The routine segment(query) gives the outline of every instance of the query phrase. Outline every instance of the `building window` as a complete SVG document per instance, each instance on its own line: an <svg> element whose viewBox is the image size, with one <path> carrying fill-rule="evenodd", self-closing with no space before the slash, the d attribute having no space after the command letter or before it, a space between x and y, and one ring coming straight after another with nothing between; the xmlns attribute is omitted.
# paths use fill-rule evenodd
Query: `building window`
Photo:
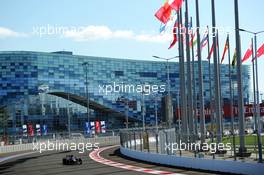
<svg viewBox="0 0 264 175"><path fill-rule="evenodd" d="M118 77L119 76L124 76L124 72L122 71L115 71L114 73L116 74L114 75Z"/></svg>
<svg viewBox="0 0 264 175"><path fill-rule="evenodd" d="M139 72L140 77L157 77L157 73L153 72Z"/></svg>

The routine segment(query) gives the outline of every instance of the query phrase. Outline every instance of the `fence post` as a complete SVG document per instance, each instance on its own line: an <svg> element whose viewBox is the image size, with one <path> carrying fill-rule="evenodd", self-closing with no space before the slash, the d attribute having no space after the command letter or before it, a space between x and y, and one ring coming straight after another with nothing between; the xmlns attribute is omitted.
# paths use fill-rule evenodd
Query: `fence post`
<svg viewBox="0 0 264 175"><path fill-rule="evenodd" d="M136 151L136 132L134 130L134 148Z"/></svg>
<svg viewBox="0 0 264 175"><path fill-rule="evenodd" d="M128 132L125 133L126 137L125 136L126 139L126 148L128 148Z"/></svg>
<svg viewBox="0 0 264 175"><path fill-rule="evenodd" d="M140 132L140 149L141 153L143 149L142 140L142 132Z"/></svg>
<svg viewBox="0 0 264 175"><path fill-rule="evenodd" d="M156 138L156 153L159 153L158 148L158 143L159 145L158 138L158 130L155 134Z"/></svg>
<svg viewBox="0 0 264 175"><path fill-rule="evenodd" d="M165 131L164 130L165 134L165 140L167 146L168 144L168 133ZM169 150L168 148L167 150L167 154L170 155Z"/></svg>
<svg viewBox="0 0 264 175"><path fill-rule="evenodd" d="M147 151L150 152L150 148L149 139L149 134L146 130L146 136L147 140L146 144L147 142Z"/></svg>
<svg viewBox="0 0 264 175"><path fill-rule="evenodd" d="M129 141L130 145L129 143L129 149L132 149L132 144L131 131L129 133Z"/></svg>

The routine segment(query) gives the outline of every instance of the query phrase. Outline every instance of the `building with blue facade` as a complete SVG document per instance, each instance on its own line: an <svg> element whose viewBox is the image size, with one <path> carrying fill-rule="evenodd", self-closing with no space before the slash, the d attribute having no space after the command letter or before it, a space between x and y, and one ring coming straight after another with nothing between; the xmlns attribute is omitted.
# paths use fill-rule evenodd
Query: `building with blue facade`
<svg viewBox="0 0 264 175"><path fill-rule="evenodd" d="M101 120L106 121L107 128L117 128L124 127L125 117L128 114L130 124L141 125L142 121L142 109L144 109L146 124L151 125L155 125L155 107L157 107L159 121L162 121L164 110L164 97L167 93L167 75L166 62L96 57L92 56L84 56L74 55L70 52L61 51L52 53L21 51L2 51L0 54L0 107L5 108L9 117L8 128L15 128L17 133L23 124L32 123L46 124L51 131L62 131L67 129L67 116L71 115L71 128L74 130L82 130L87 119L87 94L86 88L88 85L89 109L90 120ZM174 109L176 109L179 86L179 64L176 62L169 63L171 90ZM224 101L229 99L229 86L228 65L221 65L221 88ZM243 65L243 82L246 103L249 99L250 89L250 66ZM209 93L209 88L208 61L203 61L205 100L206 103L210 102ZM195 73L196 94L198 94L198 65L195 61L194 69ZM234 83L234 87L236 87L235 69L231 77ZM87 70L83 63L87 63Z"/></svg>

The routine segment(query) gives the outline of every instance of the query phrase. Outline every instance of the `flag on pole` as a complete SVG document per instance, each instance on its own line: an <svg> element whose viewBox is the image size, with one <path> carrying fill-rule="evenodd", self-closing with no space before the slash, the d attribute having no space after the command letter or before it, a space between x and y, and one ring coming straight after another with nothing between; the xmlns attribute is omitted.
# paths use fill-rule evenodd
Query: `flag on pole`
<svg viewBox="0 0 264 175"><path fill-rule="evenodd" d="M167 29L171 28L174 24L174 23L177 18L178 17L174 14L176 13L171 13L171 14L170 18L166 24L163 24L162 21L160 27L159 32L162 33L166 32Z"/></svg>
<svg viewBox="0 0 264 175"><path fill-rule="evenodd" d="M165 32L167 26L167 22L166 24L161 23L160 30L159 29L160 33Z"/></svg>
<svg viewBox="0 0 264 175"><path fill-rule="evenodd" d="M209 60L211 57L214 51L214 43L212 43L212 45L207 59ZM218 49L218 42L216 42L216 46Z"/></svg>
<svg viewBox="0 0 264 175"><path fill-rule="evenodd" d="M173 28L173 40L170 45L168 49L170 49L176 44L177 40L177 29L179 25L178 20L176 20Z"/></svg>
<svg viewBox="0 0 264 175"><path fill-rule="evenodd" d="M207 59L210 60L211 57L213 53L214 49L214 44L212 44L209 54Z"/></svg>
<svg viewBox="0 0 264 175"><path fill-rule="evenodd" d="M222 56L221 63L222 64L224 60L225 56L226 53L229 47L229 38L227 35L227 37L224 49Z"/></svg>
<svg viewBox="0 0 264 175"><path fill-rule="evenodd" d="M155 13L155 17L159 20L164 24L166 24L170 18L172 10L172 8L169 4L168 2L164 2L166 3Z"/></svg>
<svg viewBox="0 0 264 175"><path fill-rule="evenodd" d="M192 47L197 43L196 35L197 34L192 32L191 35L191 39L189 43L189 46Z"/></svg>
<svg viewBox="0 0 264 175"><path fill-rule="evenodd" d="M251 43L245 54L242 60L242 63L246 61L250 58L253 53L252 46L252 45Z"/></svg>
<svg viewBox="0 0 264 175"><path fill-rule="evenodd" d="M262 45L257 51L257 57L262 57L260 56L264 55L264 44L262 44Z"/></svg>
<svg viewBox="0 0 264 175"><path fill-rule="evenodd" d="M181 8L183 0L169 0L164 2L166 3L155 13L155 17L159 20L164 24L166 24L169 20L173 9L177 11Z"/></svg>
<svg viewBox="0 0 264 175"><path fill-rule="evenodd" d="M209 37L208 33L209 35L209 29L207 25L207 30L205 32L203 36L203 39L201 41L201 49L203 49L208 43Z"/></svg>
<svg viewBox="0 0 264 175"><path fill-rule="evenodd" d="M236 61L237 63L236 59L237 61L237 56L236 49L235 49L232 62L232 67L236 66Z"/></svg>
<svg viewBox="0 0 264 175"><path fill-rule="evenodd" d="M208 35L207 33L206 36L205 34L201 42L201 49L207 45L209 36Z"/></svg>
<svg viewBox="0 0 264 175"><path fill-rule="evenodd" d="M190 42L190 45L195 46L197 43L197 34L196 31L193 35L192 33L192 42Z"/></svg>
<svg viewBox="0 0 264 175"><path fill-rule="evenodd" d="M171 0L173 1L169 1L169 3L171 7L172 8L177 11L181 8L183 1L184 0Z"/></svg>

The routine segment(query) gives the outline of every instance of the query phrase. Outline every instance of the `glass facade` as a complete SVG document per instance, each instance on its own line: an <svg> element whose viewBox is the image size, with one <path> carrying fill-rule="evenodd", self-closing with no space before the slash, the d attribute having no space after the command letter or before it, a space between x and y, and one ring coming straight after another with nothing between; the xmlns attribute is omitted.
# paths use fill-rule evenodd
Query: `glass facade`
<svg viewBox="0 0 264 175"><path fill-rule="evenodd" d="M86 76L87 74L88 84L89 100L106 108L125 115L127 105L129 119L133 119L138 122L142 122L142 103L145 107L146 124L155 124L155 104L157 104L158 114L159 121L163 115L163 97L166 93L167 83L167 71L166 62L150 61L82 56L74 55L70 52L59 52L49 53L22 51L0 52L0 105L6 108L10 117L9 122L9 127L21 127L21 125L29 122L36 123L47 124L51 130L64 130L67 122L67 108L71 116L72 124L72 128L82 128L86 119L86 109L85 105L69 102L67 99L48 94L54 92L63 92L67 94L73 94L80 97L86 97ZM171 92L174 106L176 107L177 96L179 88L179 64L172 61L169 65ZM124 126L122 119L118 121L111 113L104 113L99 110L90 109L91 120L101 119L106 121L109 128ZM222 96L225 100L229 98L228 70L228 65L221 65L221 84ZM243 82L245 98L248 102L250 89L250 66L243 65ZM209 102L209 88L208 61L203 61L205 97L205 103ZM198 64L195 63L194 71L195 69L196 90L198 94ZM236 78L234 70L232 77L236 88ZM87 73L83 63L88 62L88 66ZM210 71L213 73L213 64ZM212 74L212 86L213 84L213 76Z"/></svg>

